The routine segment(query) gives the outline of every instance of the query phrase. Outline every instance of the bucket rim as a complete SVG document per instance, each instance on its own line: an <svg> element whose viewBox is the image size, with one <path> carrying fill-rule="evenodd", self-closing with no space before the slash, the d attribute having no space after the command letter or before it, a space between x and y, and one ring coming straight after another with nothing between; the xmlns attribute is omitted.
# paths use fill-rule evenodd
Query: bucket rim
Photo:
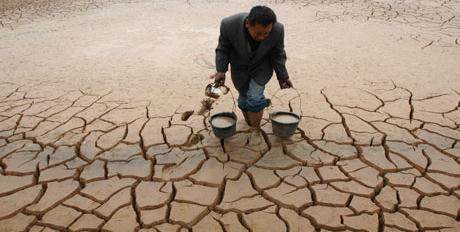
<svg viewBox="0 0 460 232"><path fill-rule="evenodd" d="M222 112L214 114L209 118L209 122L212 128L223 129L228 129L235 126L237 122L237 117L235 113L233 112ZM219 116L221 116L233 118L235 121L230 126L226 127L217 127L212 124L212 119Z"/></svg>
<svg viewBox="0 0 460 232"><path fill-rule="evenodd" d="M291 125L298 124L301 120L301 116L296 113L284 111L278 111L270 113L270 120L277 123L284 125ZM289 123L281 122L274 119L272 118L275 116L281 114L295 116L298 120L297 122L293 122Z"/></svg>

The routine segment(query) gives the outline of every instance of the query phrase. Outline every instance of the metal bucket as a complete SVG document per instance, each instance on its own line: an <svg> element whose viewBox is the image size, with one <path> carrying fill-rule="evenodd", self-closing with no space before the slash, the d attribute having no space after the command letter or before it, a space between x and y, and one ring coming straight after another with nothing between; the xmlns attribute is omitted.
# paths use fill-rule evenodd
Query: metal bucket
<svg viewBox="0 0 460 232"><path fill-rule="evenodd" d="M286 138L292 136L295 132L301 119L301 117L297 114L290 112L279 111L277 112L273 112L269 114L270 120L272 124L272 129L274 134L279 137L284 138ZM287 123L279 121L276 120L275 117L281 115L288 115L294 117L298 119L296 122Z"/></svg>
<svg viewBox="0 0 460 232"><path fill-rule="evenodd" d="M209 122L216 137L223 139L230 137L236 133L236 127L237 117L235 113L233 112L222 112L213 115L210 117ZM227 117L233 119L234 122L230 126L222 127L215 126L212 122L216 117Z"/></svg>

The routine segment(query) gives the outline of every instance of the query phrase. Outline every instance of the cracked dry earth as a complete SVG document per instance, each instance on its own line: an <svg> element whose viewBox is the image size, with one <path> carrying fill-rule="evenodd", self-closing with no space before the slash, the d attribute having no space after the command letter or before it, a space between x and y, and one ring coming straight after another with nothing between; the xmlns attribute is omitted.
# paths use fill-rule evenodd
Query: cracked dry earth
<svg viewBox="0 0 460 232"><path fill-rule="evenodd" d="M2 7L0 38L0 213L0 231L431 231L460 232L460 76L459 61L460 5L457 1L76 1L28 1L30 6L7 0ZM267 95L272 98L273 108L267 109L263 122L263 143L255 146L248 144L248 128L238 112L237 134L223 142L213 136L208 119L214 112L229 111L232 105L229 98L217 101L211 110L202 115L193 114L186 122L181 120L182 113L198 106L211 73L219 19L224 15L246 10L256 3L270 4L286 27L286 47L289 59L288 68L302 100L289 90L278 91L274 81L267 86ZM267 112L275 110L298 111L302 108L302 119L296 132L290 139L280 139L273 135ZM209 7L222 8L220 12L209 11Z"/></svg>

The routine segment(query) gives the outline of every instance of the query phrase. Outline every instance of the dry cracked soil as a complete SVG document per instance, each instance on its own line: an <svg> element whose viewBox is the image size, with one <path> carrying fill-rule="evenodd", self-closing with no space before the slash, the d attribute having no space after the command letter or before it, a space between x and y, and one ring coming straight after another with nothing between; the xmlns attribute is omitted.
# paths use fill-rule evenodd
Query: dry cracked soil
<svg viewBox="0 0 460 232"><path fill-rule="evenodd" d="M460 231L460 2L453 0L315 0L255 1L75 0L2 0L0 7L0 231L305 231ZM248 144L249 132L240 112L236 135L222 141L213 135L208 119L213 113L231 110L232 100L227 95L215 102L211 110L202 114L194 114L186 121L181 120L182 113L199 108L209 76L214 70L213 62L220 18L246 10L257 4L266 4L274 9L286 30L287 68L300 95L291 90L278 91L276 80L269 83L265 92L274 104L266 110L263 121L263 143L256 145ZM295 111L303 116L295 134L290 139L281 139L273 135L268 113L275 110Z"/></svg>

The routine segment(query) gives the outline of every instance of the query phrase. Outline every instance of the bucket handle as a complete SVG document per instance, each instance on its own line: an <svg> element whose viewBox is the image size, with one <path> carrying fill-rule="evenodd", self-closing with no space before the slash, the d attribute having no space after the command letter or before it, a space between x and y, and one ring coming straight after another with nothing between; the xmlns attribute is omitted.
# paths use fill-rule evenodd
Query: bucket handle
<svg viewBox="0 0 460 232"><path fill-rule="evenodd" d="M303 117L303 113L302 104L301 95L300 93L296 88L292 87L290 88L293 89L297 94L297 96L289 100L292 100L296 98L300 99L299 100L300 117L302 118ZM277 90L276 90L274 94L271 95L271 98L277 97L276 96L280 90L282 90L283 89L279 89ZM278 111L273 111L275 112L269 113L269 118L271 119L273 114L277 112Z"/></svg>
<svg viewBox="0 0 460 232"><path fill-rule="evenodd" d="M226 86L224 87L227 87L229 90L230 94L232 98L233 105L232 108L232 112L235 113L236 111L236 107L235 98L231 89L232 88L230 88Z"/></svg>

